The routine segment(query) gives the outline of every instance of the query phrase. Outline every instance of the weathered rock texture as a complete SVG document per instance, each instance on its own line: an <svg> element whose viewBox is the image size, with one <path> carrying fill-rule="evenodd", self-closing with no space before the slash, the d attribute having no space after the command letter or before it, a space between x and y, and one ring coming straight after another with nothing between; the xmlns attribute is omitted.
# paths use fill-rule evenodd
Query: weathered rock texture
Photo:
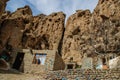
<svg viewBox="0 0 120 80"><path fill-rule="evenodd" d="M21 44L22 40L23 33L24 32L20 31L24 29L27 22L26 20L29 20L29 18L32 14L31 9L27 6L26 5L23 9L21 8L19 9L15 12L11 14L7 12L4 14L3 14L1 18L3 19L0 25L0 34L1 32L0 37L0 45L2 49L1 50L4 48L7 48L7 46L12 46L12 48L22 48L22 42ZM22 13L25 12L27 13Z"/></svg>
<svg viewBox="0 0 120 80"><path fill-rule="evenodd" d="M44 50L42 49L46 50L46 49L50 50L54 50L58 49L60 41L61 41L62 36L64 29L64 23L65 17L64 13L60 12L56 13L53 13L47 16L46 16L42 14L38 16L34 17L32 22L26 25L24 32L26 33L23 38L23 39L26 38L27 38L27 40L25 39L23 42L25 41L26 44L24 46L24 44L22 45L26 48L31 47L29 48Z"/></svg>
<svg viewBox="0 0 120 80"><path fill-rule="evenodd" d="M3 19L1 17L2 13L5 11L6 3L8 0L0 0L0 25Z"/></svg>
<svg viewBox="0 0 120 80"><path fill-rule="evenodd" d="M89 53L89 48L91 47L87 45L89 45L89 41L88 41L90 38L89 33L90 35L90 28L89 30L90 26L90 20L92 15L89 10L84 10L86 11L78 10L80 11L76 11L76 13L69 17L67 21L66 28L64 36L63 45L63 49L62 53L63 53L62 55L64 60L67 61L69 61L70 58L73 57L73 61L76 62L80 62L82 58L84 53ZM82 63L77 63L80 64Z"/></svg>
<svg viewBox="0 0 120 80"><path fill-rule="evenodd" d="M1 15L5 10L6 4L6 3L8 0L0 0L0 17Z"/></svg>
<svg viewBox="0 0 120 80"><path fill-rule="evenodd" d="M114 50L120 50L120 0L100 0L98 4L93 13L91 25L92 41L97 51Z"/></svg>
<svg viewBox="0 0 120 80"><path fill-rule="evenodd" d="M55 13L53 13L47 16L48 15L41 14L37 16L32 16L32 12L30 8L27 6L23 7L25 8L20 8L16 11L12 13L8 12L6 12L1 16L0 29L0 50L2 50L8 46L12 46L12 48L28 48L44 50L53 50L58 49L59 53L61 53L63 58L65 62L68 62L70 58L71 59L79 65L81 65L81 59L82 59L84 55L93 56L97 54L105 53L109 52L114 53L111 51L119 51L120 49L120 0L99 0L98 4L93 13L92 12L91 14L89 10L80 10L76 11L76 13L70 16L67 21L66 27L64 27L65 14L61 12ZM64 32L65 29L65 34Z"/></svg>
<svg viewBox="0 0 120 80"><path fill-rule="evenodd" d="M1 18L3 19L3 20L0 25L1 26L0 29L1 34L0 35L0 44L1 48L0 50L7 47L8 46L12 46L13 49L20 48L28 48L44 50L48 49L51 50L57 50L61 41L63 32L64 30L64 26L65 14L61 12L55 13L53 13L47 16L43 14L36 16L32 16L32 12L30 8L27 6L23 7L25 8L20 8L15 11L16 12L11 13L7 12L3 14Z"/></svg>
<svg viewBox="0 0 120 80"><path fill-rule="evenodd" d="M70 17L67 21L66 29L65 32L63 42L62 52L62 56L65 61L65 62L69 61L70 57L73 57L73 61L78 63L80 66L80 63L79 63L83 55L87 54L88 56L92 56L95 54L100 54L109 52L113 53L115 51L120 51L120 0L99 0L99 2L93 13L91 14L88 10L84 11L78 11Z"/></svg>

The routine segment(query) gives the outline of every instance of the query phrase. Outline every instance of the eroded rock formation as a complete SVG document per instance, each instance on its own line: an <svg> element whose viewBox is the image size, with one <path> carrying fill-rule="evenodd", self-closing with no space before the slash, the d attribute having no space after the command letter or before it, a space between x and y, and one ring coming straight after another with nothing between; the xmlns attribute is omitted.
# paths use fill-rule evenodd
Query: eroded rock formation
<svg viewBox="0 0 120 80"><path fill-rule="evenodd" d="M22 44L21 42L23 34L23 33L24 32L20 31L24 29L26 24L27 24L27 20L30 21L29 18L32 14L31 9L27 6L25 6L23 10L23 8L19 9L15 12L11 14L12 13L7 12L3 14L1 18L2 18L2 21L0 25L0 34L1 32L0 37L0 42L1 50L6 48L8 45L11 46L13 47L11 48L22 48ZM23 12L27 12L28 13L23 13Z"/></svg>
<svg viewBox="0 0 120 80"><path fill-rule="evenodd" d="M92 15L89 10L81 11L83 10L79 10L77 11L76 12L76 13L69 17L67 21L65 33L64 36L63 45L62 49L63 48L62 54L63 58L65 61L65 62L69 61L70 58L73 57L73 61L75 62L79 62L77 63L80 64L82 63L78 63L80 62L82 58L84 53L89 53L90 46L88 46L89 44L90 35L89 37L90 31L90 20Z"/></svg>
<svg viewBox="0 0 120 80"><path fill-rule="evenodd" d="M91 27L91 31L93 32L91 32L93 36L92 35L92 40L94 44L94 46L97 50L98 51L113 50L120 50L120 1L118 0L100 0L98 4L93 13L91 25L92 25Z"/></svg>
<svg viewBox="0 0 120 80"><path fill-rule="evenodd" d="M5 11L6 3L8 0L0 0L0 25L2 21L2 20L1 16L4 11Z"/></svg>
<svg viewBox="0 0 120 80"><path fill-rule="evenodd" d="M65 14L61 12L55 13L53 13L47 16L48 15L41 14L37 16L32 16L32 12L30 8L27 6L23 7L25 8L20 8L18 9L14 12L13 13L5 12L2 16L3 21L1 22L0 33L1 31L0 38L1 51L4 47L5 49L7 45L12 46L13 49L20 48L27 48L38 49L42 50L45 49L54 50L58 49L59 45L59 44L61 41L64 29L64 26Z"/></svg>
<svg viewBox="0 0 120 80"><path fill-rule="evenodd" d="M65 16L64 12L53 13L49 15L39 14L41 15L36 16L32 16L32 12L30 8L27 5L26 7L17 9L15 12L11 13L8 11L3 14L2 15L0 19L0 51L1 51L9 45L10 46L15 49L16 48L30 48L34 49L47 50L45 49L51 50L58 49L59 53L62 54L62 58L63 58L65 62L67 62L72 58L74 62L75 62L79 65L81 65L81 60L85 55L90 56L94 56L94 55L108 52L113 51L119 51L120 49L120 0L99 0L98 4L95 9L93 13L92 13L88 10L77 10L76 13L70 16L67 21L66 26L64 26ZM0 9L3 11L4 7Z"/></svg>
<svg viewBox="0 0 120 80"><path fill-rule="evenodd" d="M30 23L26 25L26 29L23 31L27 34L23 35L26 36L27 40L25 38L26 43L25 45L23 44L25 47L26 48L31 47L29 48L37 49L41 49L41 50L45 49L54 50L58 49L59 44L62 37L63 32L64 30L64 26L65 14L61 12L57 12L59 13L53 13L47 16L42 14L34 17L33 21Z"/></svg>
<svg viewBox="0 0 120 80"><path fill-rule="evenodd" d="M0 0L0 17L1 15L5 10L6 4L6 3L8 0Z"/></svg>
<svg viewBox="0 0 120 80"><path fill-rule="evenodd" d="M97 6L92 14L88 11L78 11L70 17L67 21L66 29L65 32L63 42L62 56L66 63L67 62L68 62L71 56L72 58L73 56L73 61L79 64L80 61L83 55L93 56L97 54L112 53L119 51L120 51L120 1L118 0L99 0L99 2Z"/></svg>

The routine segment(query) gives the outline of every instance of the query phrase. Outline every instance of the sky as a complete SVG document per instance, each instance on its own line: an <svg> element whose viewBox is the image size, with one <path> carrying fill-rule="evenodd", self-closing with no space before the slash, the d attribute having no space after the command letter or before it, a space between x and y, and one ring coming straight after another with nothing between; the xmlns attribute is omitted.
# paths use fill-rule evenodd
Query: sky
<svg viewBox="0 0 120 80"><path fill-rule="evenodd" d="M61 11L65 13L67 17L71 15L77 11L75 10L79 10L83 9L81 10L89 9L92 13L93 11L96 6L98 2L98 0L9 0L11 1L7 2L7 5L6 10L8 10L12 12L13 12L18 8L26 6L24 5L29 5L32 10L33 14L33 15L37 15L42 13L48 15L54 12L59 12Z"/></svg>

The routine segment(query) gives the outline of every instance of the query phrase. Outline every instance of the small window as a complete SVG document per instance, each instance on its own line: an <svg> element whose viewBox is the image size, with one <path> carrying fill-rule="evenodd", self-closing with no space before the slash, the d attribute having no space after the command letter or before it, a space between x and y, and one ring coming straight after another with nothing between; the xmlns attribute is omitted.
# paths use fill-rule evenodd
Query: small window
<svg viewBox="0 0 120 80"><path fill-rule="evenodd" d="M34 56L33 62L31 63L36 64L44 65L45 63L46 58L46 54L38 53L37 52Z"/></svg>
<svg viewBox="0 0 120 80"><path fill-rule="evenodd" d="M110 59L113 59L112 55L111 57L110 55Z"/></svg>
<svg viewBox="0 0 120 80"><path fill-rule="evenodd" d="M73 69L73 64L68 64L67 67L67 69Z"/></svg>

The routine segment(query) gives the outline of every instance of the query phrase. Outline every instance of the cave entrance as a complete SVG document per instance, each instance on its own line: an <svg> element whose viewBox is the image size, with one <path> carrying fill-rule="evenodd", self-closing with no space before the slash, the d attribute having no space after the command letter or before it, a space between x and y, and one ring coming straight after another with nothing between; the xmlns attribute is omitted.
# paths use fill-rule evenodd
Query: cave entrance
<svg viewBox="0 0 120 80"><path fill-rule="evenodd" d="M14 63L12 68L18 70L19 70L23 60L24 56L25 53L21 52L18 52Z"/></svg>

